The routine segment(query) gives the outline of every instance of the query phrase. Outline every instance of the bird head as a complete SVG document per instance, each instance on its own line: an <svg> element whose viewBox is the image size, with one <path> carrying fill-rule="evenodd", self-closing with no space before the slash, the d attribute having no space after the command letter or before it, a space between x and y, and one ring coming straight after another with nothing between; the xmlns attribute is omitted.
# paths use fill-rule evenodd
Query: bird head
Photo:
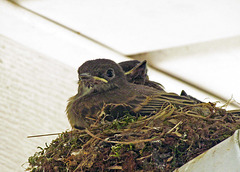
<svg viewBox="0 0 240 172"><path fill-rule="evenodd" d="M81 97L87 95L91 93L98 93L110 90L114 88L116 88L123 84L127 83L127 81L123 71L121 67L117 64L111 60L105 59L97 59L95 60L91 60L87 61L80 66L78 70L79 82L79 87L78 91Z"/></svg>
<svg viewBox="0 0 240 172"><path fill-rule="evenodd" d="M164 90L164 87L159 83L152 81L150 81L147 72L147 64L146 66L147 61L145 60L141 62L137 60L132 60L128 61L125 61L118 64L122 67L122 68L124 71L128 82L136 84L144 85L160 90Z"/></svg>
<svg viewBox="0 0 240 172"><path fill-rule="evenodd" d="M125 61L118 64L121 66L125 73L126 77L128 81L128 82L138 84L144 85L145 81L148 80L147 69L146 62L147 64L146 60L145 60L141 62L137 60L132 60L128 61Z"/></svg>

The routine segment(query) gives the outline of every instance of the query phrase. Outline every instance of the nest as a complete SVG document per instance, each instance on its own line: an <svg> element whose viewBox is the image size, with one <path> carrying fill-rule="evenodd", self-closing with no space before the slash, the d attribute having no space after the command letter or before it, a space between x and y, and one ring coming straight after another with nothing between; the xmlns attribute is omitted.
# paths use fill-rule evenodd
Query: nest
<svg viewBox="0 0 240 172"><path fill-rule="evenodd" d="M111 122L100 122L89 129L83 130L78 130L66 131L59 135L57 139L53 140L51 144L43 148L28 159L29 165L27 170L32 171L101 171L171 171L180 167L187 162L232 135L234 131L240 128L239 120L239 116L228 112L221 108L216 107L214 103L203 103L195 105L187 106L183 108L178 108L170 104L166 105L157 114L150 116L133 116L127 113L120 119L116 119Z"/></svg>

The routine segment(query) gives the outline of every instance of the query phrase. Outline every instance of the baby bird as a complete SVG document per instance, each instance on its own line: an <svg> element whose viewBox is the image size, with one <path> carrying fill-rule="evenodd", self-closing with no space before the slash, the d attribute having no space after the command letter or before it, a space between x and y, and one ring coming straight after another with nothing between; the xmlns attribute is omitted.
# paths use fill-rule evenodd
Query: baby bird
<svg viewBox="0 0 240 172"><path fill-rule="evenodd" d="M66 110L68 119L72 127L75 128L82 129L87 128L97 120L99 114L106 105L123 105L127 108L123 109L133 113L137 113L143 115L149 115L157 113L160 108L167 102L172 104L176 106L184 106L194 104L195 102L187 97L181 97L174 93L168 93L163 90L158 89L144 85L135 84L128 82L127 78L123 70L120 65L116 64L114 61L106 59L97 59L95 60L91 60L84 63L78 68L79 82L78 93L74 96L70 98Z"/></svg>

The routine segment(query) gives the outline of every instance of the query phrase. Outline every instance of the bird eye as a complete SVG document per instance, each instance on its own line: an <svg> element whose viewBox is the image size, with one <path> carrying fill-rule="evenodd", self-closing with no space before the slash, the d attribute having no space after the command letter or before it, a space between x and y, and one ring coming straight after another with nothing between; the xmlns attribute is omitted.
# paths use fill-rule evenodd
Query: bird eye
<svg viewBox="0 0 240 172"><path fill-rule="evenodd" d="M111 78L115 76L114 71L114 70L110 68L110 70L109 68L106 72L106 76L109 78Z"/></svg>

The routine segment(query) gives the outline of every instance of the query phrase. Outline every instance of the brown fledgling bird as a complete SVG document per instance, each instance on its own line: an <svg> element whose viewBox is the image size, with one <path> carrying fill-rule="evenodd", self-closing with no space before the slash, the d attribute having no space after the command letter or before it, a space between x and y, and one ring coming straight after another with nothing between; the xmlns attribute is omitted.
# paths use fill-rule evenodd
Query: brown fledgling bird
<svg viewBox="0 0 240 172"><path fill-rule="evenodd" d="M122 68L124 71L128 81L131 83L137 84L144 85L155 88L159 90L164 90L164 87L159 83L152 81L150 81L148 75L147 76L147 71L146 60L145 60L141 62L137 60L128 60L130 61L125 61L118 64L122 67ZM180 96L187 97L192 100L194 100L196 104L200 103L204 103L203 102L190 95L188 95L183 89L180 95Z"/></svg>
<svg viewBox="0 0 240 172"><path fill-rule="evenodd" d="M164 87L159 83L152 81L150 81L148 76L147 73L147 67L146 65L147 61L145 60L141 62L137 60L128 60L130 61L126 61L118 63L122 68L125 73L126 77L128 81L128 82L136 84L144 85L155 88L159 90L164 90Z"/></svg>
<svg viewBox="0 0 240 172"><path fill-rule="evenodd" d="M122 110L143 115L148 115L155 114L167 102L168 102L177 106L184 106L194 104L194 101L186 97L181 97L174 93L167 93L163 90L159 90L148 86L143 85L139 85L128 82L123 70L119 65L112 61L107 59L97 59L88 61L81 65L78 70L79 78L79 84L78 93L74 96L70 98L66 110L69 122L73 128L81 128L79 129L87 128L97 120L99 114L105 106L110 104L112 107L120 105L126 108L120 109Z"/></svg>

